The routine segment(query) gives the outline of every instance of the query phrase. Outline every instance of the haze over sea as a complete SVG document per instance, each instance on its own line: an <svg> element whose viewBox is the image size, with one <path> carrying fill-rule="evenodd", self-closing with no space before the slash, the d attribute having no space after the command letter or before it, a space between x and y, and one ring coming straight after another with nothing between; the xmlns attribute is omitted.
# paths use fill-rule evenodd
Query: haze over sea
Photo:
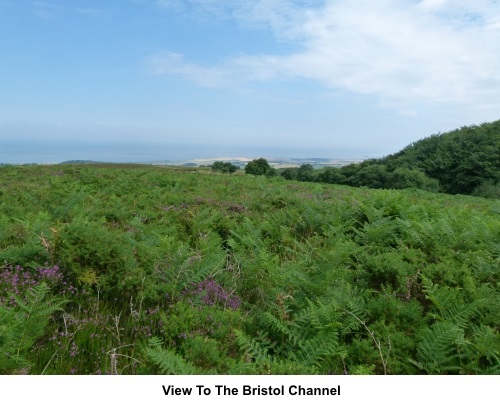
<svg viewBox="0 0 500 405"><path fill-rule="evenodd" d="M0 163L13 164L19 164L36 163L40 164L57 163L70 160L87 160L111 162L125 162L144 163L166 161L176 162L188 160L216 157L241 157L256 158L261 157L272 158L309 158L358 159L381 156L373 152L360 150L340 150L312 148L263 147L234 145L184 144L144 144L128 142L115 143L75 142L56 142L28 141L0 141Z"/></svg>

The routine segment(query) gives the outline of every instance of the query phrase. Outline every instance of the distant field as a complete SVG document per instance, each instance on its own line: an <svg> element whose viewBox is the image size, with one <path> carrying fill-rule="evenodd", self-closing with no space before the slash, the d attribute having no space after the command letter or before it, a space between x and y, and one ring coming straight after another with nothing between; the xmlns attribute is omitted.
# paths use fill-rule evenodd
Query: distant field
<svg viewBox="0 0 500 405"><path fill-rule="evenodd" d="M0 166L0 373L7 374L369 374L500 374L500 201L413 191L376 190L244 175L242 171L232 175L212 173L209 168L105 164L25 166Z"/></svg>

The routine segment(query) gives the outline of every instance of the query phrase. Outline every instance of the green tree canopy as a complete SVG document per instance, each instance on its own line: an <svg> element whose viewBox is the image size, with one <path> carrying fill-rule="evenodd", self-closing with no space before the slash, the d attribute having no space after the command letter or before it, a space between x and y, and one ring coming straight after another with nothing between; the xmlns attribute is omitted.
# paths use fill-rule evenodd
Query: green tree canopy
<svg viewBox="0 0 500 405"><path fill-rule="evenodd" d="M269 173L271 169L271 167L266 159L262 158L257 159L253 160L246 165L245 169L245 173L255 175L265 175Z"/></svg>
<svg viewBox="0 0 500 405"><path fill-rule="evenodd" d="M238 170L238 166L235 165L229 162L217 161L213 163L211 167L213 171L218 171L224 173L232 173Z"/></svg>
<svg viewBox="0 0 500 405"><path fill-rule="evenodd" d="M410 188L417 188L435 192L439 190L439 182L435 179L429 178L423 171L416 169L403 168L398 168L388 175L386 183L387 188L401 189Z"/></svg>
<svg viewBox="0 0 500 405"><path fill-rule="evenodd" d="M486 123L479 126L463 127L459 129L438 135L434 135L414 143L397 153L381 159L377 163L386 165L388 170L392 172L398 168L405 167L419 169L428 176L439 181L442 191L453 194L471 194L477 187L486 182L495 182L500 172L500 120L490 123Z"/></svg>
<svg viewBox="0 0 500 405"><path fill-rule="evenodd" d="M298 173L298 169L296 168L286 168L281 171L281 176L288 180L297 180Z"/></svg>
<svg viewBox="0 0 500 405"><path fill-rule="evenodd" d="M310 164L303 164L299 167L297 175L297 179L301 181L310 181L308 182L314 181L316 176L315 171L312 165Z"/></svg>
<svg viewBox="0 0 500 405"><path fill-rule="evenodd" d="M343 184L345 180L345 176L344 176L339 168L333 167L327 167L322 171L318 174L317 179L318 182L334 184Z"/></svg>
<svg viewBox="0 0 500 405"><path fill-rule="evenodd" d="M385 165L376 164L374 165L361 165L361 168L351 177L348 180L349 183L354 186L364 186L372 188L383 188L386 186L388 174L387 169Z"/></svg>

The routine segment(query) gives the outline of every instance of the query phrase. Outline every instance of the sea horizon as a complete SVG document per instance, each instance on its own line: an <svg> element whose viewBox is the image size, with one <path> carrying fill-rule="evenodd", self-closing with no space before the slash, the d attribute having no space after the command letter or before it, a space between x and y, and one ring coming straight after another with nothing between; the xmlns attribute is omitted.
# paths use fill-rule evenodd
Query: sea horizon
<svg viewBox="0 0 500 405"><path fill-rule="evenodd" d="M379 154L360 150L356 151L337 149L330 149L319 150L312 148L262 146L212 145L209 144L184 145L121 143L95 144L78 143L32 142L0 142L0 164L56 164L67 161L80 160L115 163L150 163L169 162L173 163L222 157L229 159L244 158L253 158L300 159L361 160L383 156Z"/></svg>

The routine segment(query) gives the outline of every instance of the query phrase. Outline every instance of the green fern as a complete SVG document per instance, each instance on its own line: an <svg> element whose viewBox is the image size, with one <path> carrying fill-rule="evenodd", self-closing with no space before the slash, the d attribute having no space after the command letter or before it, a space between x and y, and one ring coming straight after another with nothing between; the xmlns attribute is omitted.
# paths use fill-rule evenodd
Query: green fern
<svg viewBox="0 0 500 405"><path fill-rule="evenodd" d="M200 282L214 275L223 268L226 260L226 256L222 249L211 248L204 251L196 251L183 247L177 252L175 260L176 265L166 270L162 277L168 289L168 292L172 300L177 299L180 294L189 286Z"/></svg>
<svg viewBox="0 0 500 405"><path fill-rule="evenodd" d="M433 303L435 308L429 312L429 316L440 321L449 321L463 330L467 328L471 317L479 312L479 307L482 303L481 300L477 300L471 303L462 303L460 297L460 291L458 288L442 287L432 283L430 280L423 276L422 279L423 290L427 299Z"/></svg>
<svg viewBox="0 0 500 405"><path fill-rule="evenodd" d="M339 330L342 326L340 322L340 314L335 303L324 304L308 301L307 306L295 314L282 314L277 316L269 312L263 313L262 320L264 328L272 332L272 338L276 345L274 352L281 360L292 360L303 366L312 366L321 369L322 363L329 359L346 355L345 351L340 347L339 338ZM283 307L278 309L283 312Z"/></svg>
<svg viewBox="0 0 500 405"><path fill-rule="evenodd" d="M417 361L410 359L409 361L423 371L429 374L434 374L455 373L461 369L461 356L458 351L458 345L464 344L463 330L457 326L449 322L440 322L435 324L430 328L426 329L421 340L417 346Z"/></svg>
<svg viewBox="0 0 500 405"><path fill-rule="evenodd" d="M468 355L467 357L470 361L472 370L477 373L490 373L494 374L496 370L500 370L500 336L498 332L487 326L482 325L474 328L472 338L470 342L468 342Z"/></svg>
<svg viewBox="0 0 500 405"><path fill-rule="evenodd" d="M145 353L147 357L163 374L174 375L186 375L201 374L201 370L196 367L189 362L185 360L178 354L172 351L161 348L162 340L156 336L148 340L149 347L146 348Z"/></svg>
<svg viewBox="0 0 500 405"><path fill-rule="evenodd" d="M0 306L0 373L10 373L17 369L22 368L29 367L30 363L26 357L29 350L38 338L42 336L48 323L53 313L57 311L62 310L61 306L66 301L56 298L48 297L49 287L43 283L28 290L24 299L16 295L12 295L17 305L16 307L10 307Z"/></svg>
<svg viewBox="0 0 500 405"><path fill-rule="evenodd" d="M297 345L300 338L297 333L297 332L293 327L293 323L288 323L283 319L278 318L269 312L265 312L262 316L263 316L264 324L266 328L275 333L281 339L282 343L287 342L287 344L281 349L288 351L290 345Z"/></svg>
<svg viewBox="0 0 500 405"><path fill-rule="evenodd" d="M299 360L300 364L307 366L314 366L321 370L324 362L329 359L334 358L343 358L348 354L344 347L339 344L339 335L335 332L330 332L328 333L320 333L311 339L299 341L298 349L294 354L289 356L290 358Z"/></svg>
<svg viewBox="0 0 500 405"><path fill-rule="evenodd" d="M252 360L257 361L268 360L273 359L269 352L274 346L267 338L267 334L265 333L259 335L259 340L256 339L249 336L240 330L235 330L236 340L241 351L243 351L245 361L249 361Z"/></svg>

